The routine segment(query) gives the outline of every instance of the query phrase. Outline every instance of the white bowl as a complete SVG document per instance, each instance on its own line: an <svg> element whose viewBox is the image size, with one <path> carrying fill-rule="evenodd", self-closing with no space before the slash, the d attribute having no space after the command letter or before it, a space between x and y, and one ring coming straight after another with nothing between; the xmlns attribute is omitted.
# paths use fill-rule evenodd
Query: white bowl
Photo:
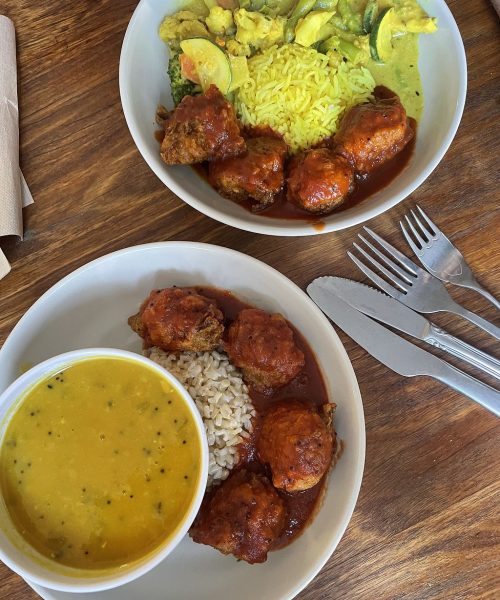
<svg viewBox="0 0 500 600"><path fill-rule="evenodd" d="M167 242L134 247L107 255L90 263L64 278L41 297L20 320L0 351L0 391L18 376L20 366L28 363L35 364L49 356L73 349L98 345L140 351L140 339L127 325L127 318L134 313L151 289L172 286L212 285L231 290L245 301L266 310L281 313L302 332L316 356L323 374L328 395L338 405L335 422L336 431L345 444L343 455L330 475L323 503L315 519L299 538L286 548L270 554L267 562L261 565L248 565L209 547L196 544L187 536L167 559L146 575L123 587L94 595L91 600L208 600L237 596L238 600L289 600L304 588L327 561L343 535L355 506L362 478L365 449L365 430L362 403L356 378L348 357L333 327L307 295L283 275L261 262L233 250L205 244L184 242ZM69 595L35 586L38 593L47 600L69 600Z"/></svg>
<svg viewBox="0 0 500 600"><path fill-rule="evenodd" d="M386 211L404 199L422 184L442 159L456 132L463 112L467 82L467 69L463 43L454 19L444 0L420 0L423 7L432 15L438 18L439 31L430 35L421 35L419 66L424 90L425 108L417 133L417 139L413 155L405 170L386 187L351 208L326 216L321 221L326 225L320 230L305 220L276 219L254 214L228 199L223 198L189 167L165 165L160 158L159 145L154 136L156 107L160 104L172 107L169 80L166 72L168 63L167 50L158 35L158 28L164 16L176 12L185 3L181 0L140 0L129 24L122 47L119 76L121 100L128 127L141 154L154 173L181 199L199 211L221 222L244 230L271 235L292 236L311 235L339 230L361 223Z"/></svg>
<svg viewBox="0 0 500 600"><path fill-rule="evenodd" d="M16 409L29 389L39 381L70 365L90 358L105 357L123 358L142 364L155 371L179 392L194 420L201 442L200 473L195 492L185 516L170 539L156 551L142 559L127 566L116 569L111 569L94 574L90 571L82 577L81 571L63 566L41 555L24 540L12 522L0 492L0 558L4 563L23 577L42 586L56 590L71 592L93 592L110 589L130 582L151 570L170 554L183 538L194 520L201 504L206 487L208 466L208 447L203 422L190 395L174 376L154 362L138 354L126 351L106 348L91 348L64 353L51 358L32 368L17 379L0 395L0 448L8 424Z"/></svg>

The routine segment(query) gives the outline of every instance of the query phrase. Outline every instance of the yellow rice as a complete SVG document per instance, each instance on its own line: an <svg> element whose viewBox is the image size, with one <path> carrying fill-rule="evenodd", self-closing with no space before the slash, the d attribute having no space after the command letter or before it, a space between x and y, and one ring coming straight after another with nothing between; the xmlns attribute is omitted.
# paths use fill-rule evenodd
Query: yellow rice
<svg viewBox="0 0 500 600"><path fill-rule="evenodd" d="M343 62L337 65L329 56L295 44L287 44L281 47L274 46L248 60L249 78L236 93L235 103L239 118L245 125L267 125L282 134L293 152L306 148L335 132L346 109L370 98L375 85L374 79L367 68Z"/></svg>

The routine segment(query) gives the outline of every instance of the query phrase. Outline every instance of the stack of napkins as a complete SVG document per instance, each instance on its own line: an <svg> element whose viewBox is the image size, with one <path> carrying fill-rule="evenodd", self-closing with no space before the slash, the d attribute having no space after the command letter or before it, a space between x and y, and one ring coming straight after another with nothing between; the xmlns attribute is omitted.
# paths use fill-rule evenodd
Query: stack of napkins
<svg viewBox="0 0 500 600"><path fill-rule="evenodd" d="M22 239L23 232L22 207L31 204L33 200L19 167L19 131L17 85L15 29L11 20L4 16L0 16L0 236L15 235ZM10 265L0 248L0 279L10 271Z"/></svg>

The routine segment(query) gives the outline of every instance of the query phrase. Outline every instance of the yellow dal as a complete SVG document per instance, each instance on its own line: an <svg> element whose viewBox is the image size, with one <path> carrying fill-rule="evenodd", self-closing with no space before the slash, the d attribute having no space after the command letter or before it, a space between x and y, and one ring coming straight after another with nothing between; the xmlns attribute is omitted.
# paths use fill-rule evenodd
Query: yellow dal
<svg viewBox="0 0 500 600"><path fill-rule="evenodd" d="M81 361L38 383L25 396L7 428L0 457L0 481L7 508L17 529L28 542L42 554L65 565L80 569L105 569L120 566L140 559L164 544L175 531L189 509L200 474L201 442L193 419L182 397L154 370L132 361L105 357Z"/></svg>

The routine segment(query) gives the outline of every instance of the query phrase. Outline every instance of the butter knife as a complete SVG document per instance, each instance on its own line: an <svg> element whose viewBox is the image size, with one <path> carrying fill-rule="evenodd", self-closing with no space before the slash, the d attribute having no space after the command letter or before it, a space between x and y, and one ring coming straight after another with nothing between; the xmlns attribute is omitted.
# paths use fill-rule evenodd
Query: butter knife
<svg viewBox="0 0 500 600"><path fill-rule="evenodd" d="M407 306L379 291L364 284L347 279L335 277L325 277L324 280L329 280L330 284L339 298L362 313L455 356L500 380L500 361L486 353L479 350L448 333L435 325L427 319Z"/></svg>
<svg viewBox="0 0 500 600"><path fill-rule="evenodd" d="M337 295L328 278L318 278L308 286L307 291L311 298L332 321L371 355L397 373L406 377L421 376L428 376L438 380L472 399L498 416L500 416L500 392L457 369L448 363L407 341L341 300Z"/></svg>

